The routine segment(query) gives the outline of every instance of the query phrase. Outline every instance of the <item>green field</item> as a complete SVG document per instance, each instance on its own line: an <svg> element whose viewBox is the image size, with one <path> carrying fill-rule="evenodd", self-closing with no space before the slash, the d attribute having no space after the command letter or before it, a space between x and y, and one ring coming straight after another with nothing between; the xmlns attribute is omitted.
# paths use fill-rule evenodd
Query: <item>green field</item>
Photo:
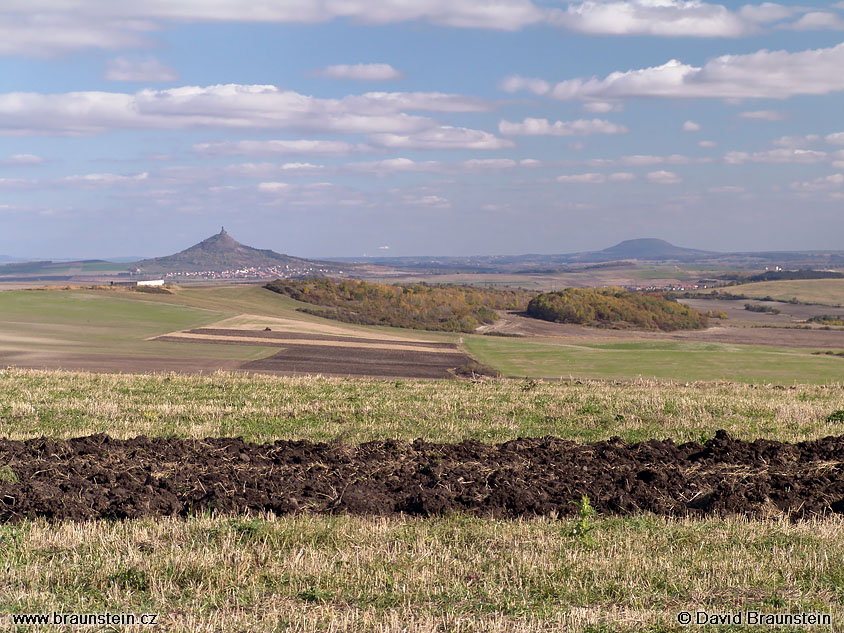
<svg viewBox="0 0 844 633"><path fill-rule="evenodd" d="M725 291L730 293L741 294L755 298L762 298L768 296L780 301L788 301L794 298L802 302L820 304L828 306L844 306L844 279L816 279L812 280L793 280L758 282L728 287Z"/></svg>
<svg viewBox="0 0 844 633"><path fill-rule="evenodd" d="M4 351L36 351L61 353L150 355L175 357L250 358L267 350L262 348L200 344L188 346L177 343L146 341L147 338L178 330L206 325L231 315L217 310L148 300L151 295L139 293L124 293L76 290L71 291L33 290L0 292L0 339Z"/></svg>
<svg viewBox="0 0 844 633"><path fill-rule="evenodd" d="M637 377L689 381L729 379L740 382L791 384L796 383L838 383L844 380L844 363L840 357L813 355L811 350L679 341L658 341L611 343L562 343L473 336L465 339L464 343L468 351L481 362L497 368L505 375L556 378L578 377L624 379Z"/></svg>
<svg viewBox="0 0 844 633"><path fill-rule="evenodd" d="M68 523L33 521L0 526L4 581L0 586L0 614L61 611L159 613L161 630L190 631L485 632L656 633L685 630L675 623L679 610L721 612L755 608L766 612L814 611L831 614L836 627L844 624L844 523L838 517L792 523L779 517L750 521L738 518L666 519L648 516L585 519L564 519L491 520L459 515L423 519L338 516L217 516ZM679 441L708 439L720 428L745 439L761 436L791 441L841 434L841 423L826 420L831 412L844 408L844 388L816 385L782 388L725 383L682 384L661 382L397 381L249 376L239 374L142 376L9 370L0 373L0 436L61 438L105 430L117 437L231 435L259 441L287 438L357 442L386 437L451 441L471 437L488 441L550 434L581 441L620 435L628 441L671 436ZM707 631L748 631L747 627L700 628Z"/></svg>

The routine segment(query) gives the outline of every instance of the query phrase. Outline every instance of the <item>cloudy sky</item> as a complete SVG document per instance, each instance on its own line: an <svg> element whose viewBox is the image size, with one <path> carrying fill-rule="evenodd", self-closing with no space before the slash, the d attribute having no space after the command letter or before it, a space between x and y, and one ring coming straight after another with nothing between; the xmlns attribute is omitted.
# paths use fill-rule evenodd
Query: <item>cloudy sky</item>
<svg viewBox="0 0 844 633"><path fill-rule="evenodd" d="M59 258L160 255L179 250L225 227L234 237L247 244L302 256L552 253L599 249L630 237L660 237L684 246L717 250L844 249L844 3L711 3L695 0L270 0L146 0L135 5L111 0L2 0L0 21L0 255Z"/></svg>

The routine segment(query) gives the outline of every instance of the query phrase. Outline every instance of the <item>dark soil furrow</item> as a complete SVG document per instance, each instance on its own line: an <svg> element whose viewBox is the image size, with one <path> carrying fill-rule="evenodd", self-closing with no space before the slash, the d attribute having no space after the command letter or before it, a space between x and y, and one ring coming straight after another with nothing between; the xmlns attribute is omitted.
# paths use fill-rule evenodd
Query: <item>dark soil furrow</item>
<svg viewBox="0 0 844 633"><path fill-rule="evenodd" d="M790 519L844 512L844 435L791 445L767 440L736 441L720 430L710 442L677 444L669 440L628 444L616 438L586 446L552 437L519 439L492 446L471 440L455 444L385 440L356 445L286 441L257 445L230 438L195 440L138 437L119 441L102 434L68 440L0 441L0 521L39 517L76 520L167 515L183 516L212 510L229 513L270 511L281 515L294 512L431 515L459 511L485 516L576 515L583 494L599 513L625 515L644 512L673 516L739 514L751 516L787 515Z"/></svg>

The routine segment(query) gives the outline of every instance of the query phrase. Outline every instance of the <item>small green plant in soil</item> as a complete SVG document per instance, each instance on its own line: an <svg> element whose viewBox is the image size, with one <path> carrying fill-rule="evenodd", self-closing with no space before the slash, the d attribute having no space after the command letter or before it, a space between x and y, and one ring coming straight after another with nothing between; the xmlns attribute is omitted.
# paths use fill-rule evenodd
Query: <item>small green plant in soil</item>
<svg viewBox="0 0 844 633"><path fill-rule="evenodd" d="M14 484L19 482L19 478L9 465L0 466L0 484Z"/></svg>
<svg viewBox="0 0 844 633"><path fill-rule="evenodd" d="M589 533L596 527L592 524L592 520L596 513L590 502L588 495L584 494L581 499L578 505L578 518L569 531L570 536L586 540L589 538Z"/></svg>

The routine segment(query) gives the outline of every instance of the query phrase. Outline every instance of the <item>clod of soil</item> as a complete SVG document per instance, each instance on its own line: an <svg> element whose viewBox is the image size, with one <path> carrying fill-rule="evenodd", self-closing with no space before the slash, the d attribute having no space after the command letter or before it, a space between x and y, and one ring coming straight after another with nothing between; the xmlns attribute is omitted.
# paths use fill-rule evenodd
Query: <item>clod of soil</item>
<svg viewBox="0 0 844 633"><path fill-rule="evenodd" d="M591 444L580 444L551 437L519 439L492 446L474 441L449 444L387 440L351 445L288 441L257 445L230 438L195 440L138 437L121 441L102 434L68 440L0 441L0 463L15 475L0 479L0 521L38 517L74 520L188 514L210 510L232 513L267 511L282 514L301 512L390 515L403 514L424 516L459 511L485 516L574 515L585 493L598 513L624 515L645 512L672 516L738 514L752 516L784 515L795 518L844 512L844 435L790 445L762 439L751 442L737 441L721 430L710 442L677 444L669 440L628 444L617 438Z"/></svg>

